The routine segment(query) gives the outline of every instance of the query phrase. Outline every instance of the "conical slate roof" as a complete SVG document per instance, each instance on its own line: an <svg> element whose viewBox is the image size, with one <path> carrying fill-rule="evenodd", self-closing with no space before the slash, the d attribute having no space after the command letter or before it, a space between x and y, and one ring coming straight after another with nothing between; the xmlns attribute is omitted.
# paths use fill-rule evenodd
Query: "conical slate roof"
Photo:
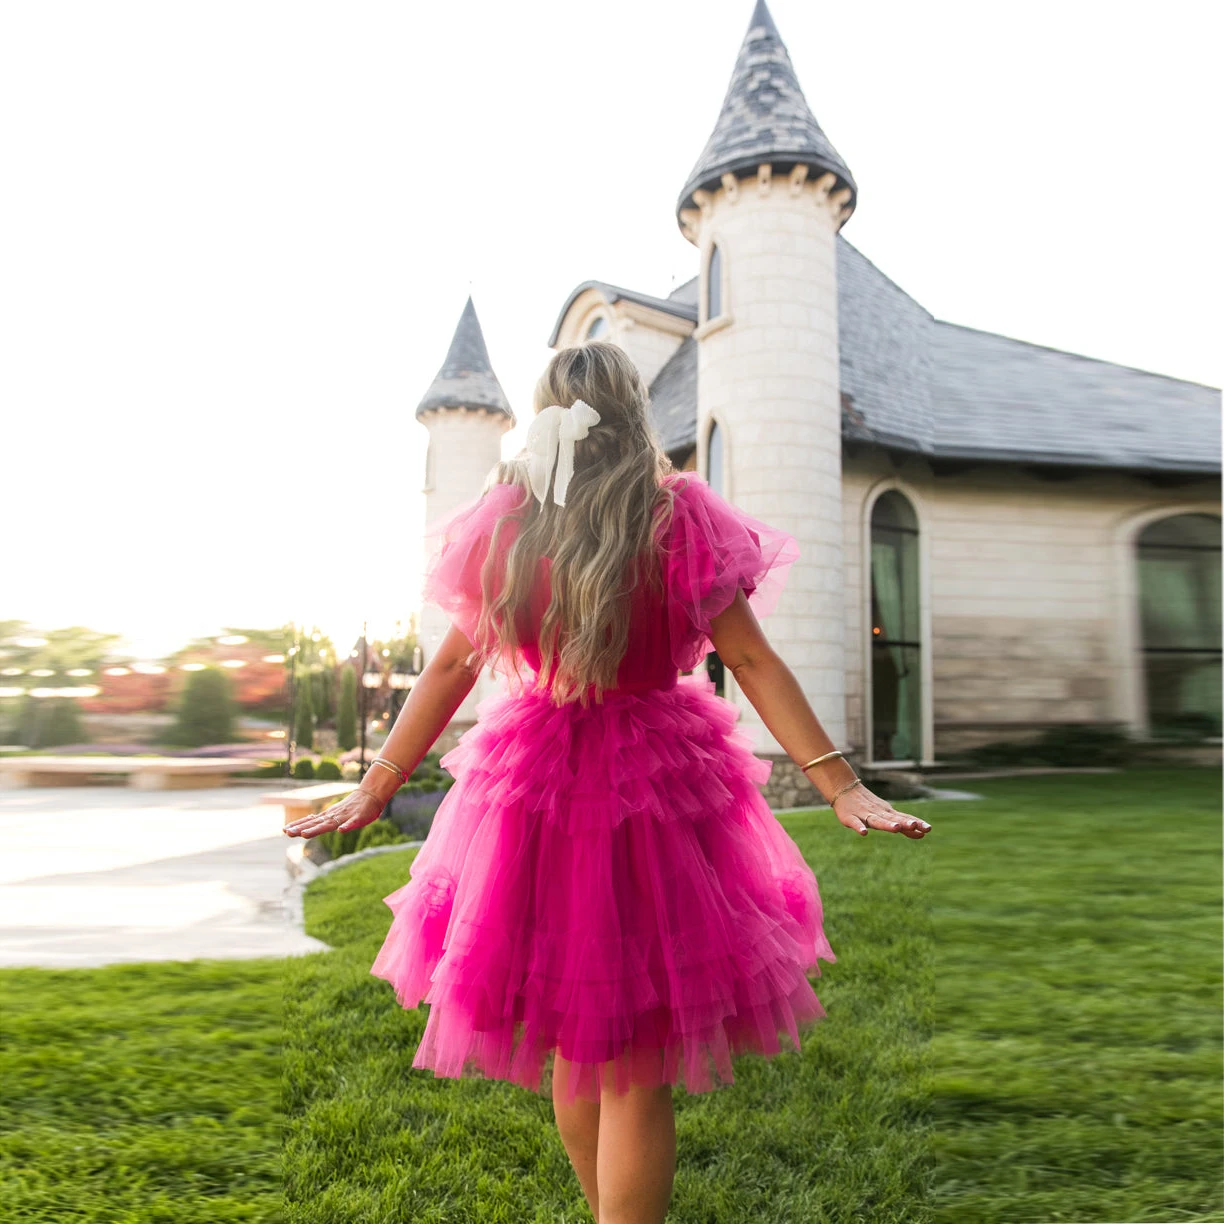
<svg viewBox="0 0 1224 1224"><path fill-rule="evenodd" d="M425 413L437 409L468 407L504 414L513 422L514 416L503 390L492 368L485 341L470 296L461 316L444 363L416 411L418 419Z"/></svg>
<svg viewBox="0 0 1224 1224"><path fill-rule="evenodd" d="M764 0L758 0L749 27L742 43L718 120L679 197L677 211L694 207L693 190L717 188L724 173L746 174L755 172L760 163L771 163L775 174L787 172L797 164L806 164L818 175L830 170L838 176L837 188L850 187L852 194L849 202L853 207L857 189L849 170L817 123L803 95L788 54Z"/></svg>

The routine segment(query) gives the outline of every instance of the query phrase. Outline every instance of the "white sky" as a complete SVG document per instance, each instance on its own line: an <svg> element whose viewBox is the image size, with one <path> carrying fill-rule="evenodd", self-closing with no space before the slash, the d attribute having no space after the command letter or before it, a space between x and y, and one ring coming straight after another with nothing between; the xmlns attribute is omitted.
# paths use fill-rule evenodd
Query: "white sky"
<svg viewBox="0 0 1224 1224"><path fill-rule="evenodd" d="M75 623L126 634L134 650L154 655L224 625L320 624L345 646L367 616L375 633L414 610L419 570L425 433L412 414L442 360L470 287L500 381L523 418L557 311L576 283L594 277L661 295L695 272L696 255L674 224L674 201L714 122L754 0L659 0L402 3L108 3L0 6L0 410L4 415L0 494L5 556L0 612L49 629ZM939 318L1219 386L1218 247L1221 151L1206 4L1195 2L873 3L775 0L771 8L815 115L856 176L861 195L844 235Z"/></svg>

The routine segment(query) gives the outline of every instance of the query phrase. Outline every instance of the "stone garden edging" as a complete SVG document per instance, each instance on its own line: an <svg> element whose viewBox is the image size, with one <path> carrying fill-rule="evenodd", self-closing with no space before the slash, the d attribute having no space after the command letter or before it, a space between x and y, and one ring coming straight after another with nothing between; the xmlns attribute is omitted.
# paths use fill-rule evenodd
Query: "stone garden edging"
<svg viewBox="0 0 1224 1224"><path fill-rule="evenodd" d="M303 898L306 887L315 879L348 865L379 855L412 849L419 849L424 843L420 840L416 840L371 847L342 856L319 865L310 860L304 853L306 843L294 838L286 853L286 864L289 880L283 891L284 907L287 918L298 929L304 930L304 911Z"/></svg>

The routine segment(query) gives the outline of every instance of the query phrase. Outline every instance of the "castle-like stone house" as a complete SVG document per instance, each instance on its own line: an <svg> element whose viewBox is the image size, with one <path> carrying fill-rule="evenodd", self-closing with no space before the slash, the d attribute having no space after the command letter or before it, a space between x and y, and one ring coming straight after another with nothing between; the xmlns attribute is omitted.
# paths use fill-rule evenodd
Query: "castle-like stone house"
<svg viewBox="0 0 1224 1224"><path fill-rule="evenodd" d="M1209 740L1220 735L1220 396L1217 390L936 320L840 236L857 203L855 178L814 119L764 0L758 1L713 132L678 196L677 222L698 253L699 274L664 299L593 280L577 286L561 308L549 342L559 348L602 337L624 347L649 383L659 438L678 467L697 470L734 503L795 535L802 550L779 608L765 627L835 742L862 766L929 764L959 747L997 739L1026 738L1055 723L1119 724L1141 738L1196 731ZM427 522L477 494L513 419L469 301L444 366L417 412L430 431ZM729 677L718 677L762 754L780 759L779 783L791 776L780 750ZM436 609L425 610L422 642L438 631ZM470 722L475 697L456 717Z"/></svg>

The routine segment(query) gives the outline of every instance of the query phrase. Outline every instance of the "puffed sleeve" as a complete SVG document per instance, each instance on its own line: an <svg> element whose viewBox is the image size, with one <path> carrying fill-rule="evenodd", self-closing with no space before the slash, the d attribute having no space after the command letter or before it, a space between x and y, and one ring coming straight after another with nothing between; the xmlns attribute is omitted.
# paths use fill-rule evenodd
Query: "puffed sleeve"
<svg viewBox="0 0 1224 1224"><path fill-rule="evenodd" d="M426 529L426 548L428 557L422 591L423 599L440 607L477 648L476 634L483 600L481 576L497 522L506 514L512 517L498 537L498 558L503 559L518 529L518 517L512 513L525 504L527 496L522 487L506 483L492 486L478 499L468 502ZM494 574L495 585L500 575Z"/></svg>
<svg viewBox="0 0 1224 1224"><path fill-rule="evenodd" d="M668 598L668 611L673 660L680 671L692 670L714 648L709 636L712 619L731 605L737 590L743 589L757 618L764 618L776 607L792 565L800 553L795 537L752 516L725 500L697 475L686 472L669 477L675 489L673 516L663 534L661 555Z"/></svg>

